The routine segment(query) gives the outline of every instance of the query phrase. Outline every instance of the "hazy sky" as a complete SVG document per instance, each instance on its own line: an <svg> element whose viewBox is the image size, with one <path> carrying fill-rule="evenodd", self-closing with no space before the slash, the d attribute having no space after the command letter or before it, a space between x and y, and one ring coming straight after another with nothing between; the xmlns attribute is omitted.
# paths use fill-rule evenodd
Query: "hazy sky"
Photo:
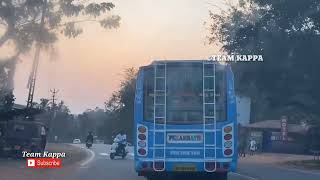
<svg viewBox="0 0 320 180"><path fill-rule="evenodd" d="M112 12L121 16L121 28L114 30L105 30L96 25L88 23L84 25L84 33L76 39L68 39L61 37L59 42L56 43L56 55L51 57L54 61L50 61L49 53L42 53L39 75L36 86L35 99L37 101L41 98L50 98L50 89L56 88L60 91L57 96L58 100L64 100L73 113L80 113L88 108L103 107L103 104L113 91L118 88L123 70L129 67L137 67L148 64L155 59L203 59L213 54L217 53L218 50L211 45L205 45L206 37L208 34L204 22L209 20L208 11L213 8L208 2L219 4L220 0L115 0L116 9ZM15 90L16 102L22 104L26 104L27 94L28 92L26 87L27 81L31 68L33 52L29 55L22 57L23 61L18 65L15 80Z"/></svg>

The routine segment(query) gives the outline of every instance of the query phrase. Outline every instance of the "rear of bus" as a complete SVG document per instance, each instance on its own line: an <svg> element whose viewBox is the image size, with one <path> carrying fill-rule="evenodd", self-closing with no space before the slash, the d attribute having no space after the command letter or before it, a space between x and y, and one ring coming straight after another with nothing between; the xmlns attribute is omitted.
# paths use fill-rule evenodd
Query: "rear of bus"
<svg viewBox="0 0 320 180"><path fill-rule="evenodd" d="M235 99L233 81L233 75L230 66L218 64L208 61L157 61L148 66L141 67L138 75L136 88L135 107L135 168L139 175L151 179L168 175L185 174L192 174L219 177L216 179L227 179L227 172L236 170L237 164L236 139L236 114Z"/></svg>

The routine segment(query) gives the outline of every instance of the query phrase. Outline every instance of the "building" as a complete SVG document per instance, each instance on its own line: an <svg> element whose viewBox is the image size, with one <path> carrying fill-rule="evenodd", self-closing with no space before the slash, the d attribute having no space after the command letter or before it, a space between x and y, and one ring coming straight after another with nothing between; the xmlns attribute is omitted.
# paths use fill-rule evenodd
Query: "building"
<svg viewBox="0 0 320 180"><path fill-rule="evenodd" d="M245 127L248 132L248 141L251 139L255 139L258 145L258 151L265 152L291 153L295 153L298 154L306 152L307 143L306 138L308 138L307 133L308 135L309 128L303 124L285 124L287 133L287 138L283 139L283 129L282 131L283 126L281 120L266 120L246 125Z"/></svg>
<svg viewBox="0 0 320 180"><path fill-rule="evenodd" d="M237 119L238 123L239 123L244 126L249 124L250 122L250 113L251 99L249 97L241 96L236 96L237 108Z"/></svg>

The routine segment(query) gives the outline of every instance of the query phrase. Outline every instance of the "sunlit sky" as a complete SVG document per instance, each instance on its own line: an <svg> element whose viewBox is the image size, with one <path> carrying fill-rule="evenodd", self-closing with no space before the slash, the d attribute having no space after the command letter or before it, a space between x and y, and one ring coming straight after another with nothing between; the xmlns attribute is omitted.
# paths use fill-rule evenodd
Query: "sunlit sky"
<svg viewBox="0 0 320 180"><path fill-rule="evenodd" d="M148 64L155 59L204 59L218 52L218 48L206 43L206 37L209 33L204 22L209 20L209 10L214 8L208 2L215 4L219 4L222 0L114 0L116 7L112 13L120 15L122 19L120 28L115 30L106 30L101 28L97 25L90 23L84 24L84 33L79 37L75 39L67 39L60 36L60 41L56 43L56 54L51 56L44 52L42 54L35 95L36 102L41 98L50 98L51 94L49 90L55 88L59 90L57 96L58 100L64 100L71 110L72 113L80 113L89 108L104 107L104 103L113 91L117 90L124 69L131 67L137 67ZM33 56L33 51L20 59L24 60L18 64L15 80L15 89L16 103L22 104L26 104L27 95L28 91L26 86L31 67Z"/></svg>

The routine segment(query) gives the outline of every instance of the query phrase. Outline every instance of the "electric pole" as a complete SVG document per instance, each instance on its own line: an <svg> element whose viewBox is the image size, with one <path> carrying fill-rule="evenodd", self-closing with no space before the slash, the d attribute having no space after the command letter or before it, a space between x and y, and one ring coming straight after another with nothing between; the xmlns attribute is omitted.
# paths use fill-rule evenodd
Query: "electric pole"
<svg viewBox="0 0 320 180"><path fill-rule="evenodd" d="M57 99L56 96L59 91L55 89L49 91L52 93L52 98L51 99L52 103L52 107L55 107L56 105L56 103L55 103Z"/></svg>
<svg viewBox="0 0 320 180"><path fill-rule="evenodd" d="M49 91L52 93L51 100L52 104L51 111L50 121L49 119L48 127L49 129L51 128L51 124L54 119L55 119L56 115L56 107L57 107L56 103L57 99L56 96L59 91L55 89Z"/></svg>

